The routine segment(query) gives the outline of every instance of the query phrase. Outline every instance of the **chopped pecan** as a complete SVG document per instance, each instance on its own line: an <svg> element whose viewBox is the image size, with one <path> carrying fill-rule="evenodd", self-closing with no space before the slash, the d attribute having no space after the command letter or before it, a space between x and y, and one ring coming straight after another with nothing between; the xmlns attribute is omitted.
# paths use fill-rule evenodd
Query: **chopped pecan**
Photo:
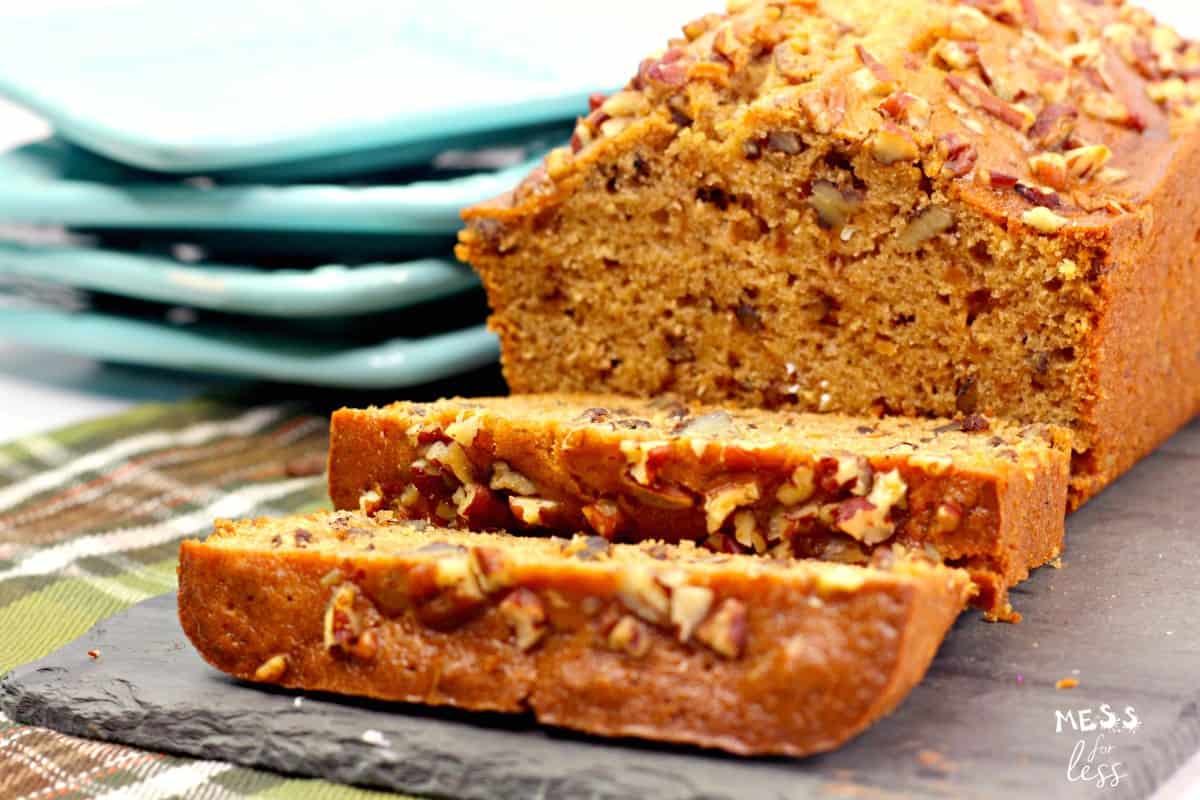
<svg viewBox="0 0 1200 800"><path fill-rule="evenodd" d="M1042 233L1051 234L1056 233L1068 224L1068 220L1045 207L1039 206L1022 213L1021 221Z"/></svg>
<svg viewBox="0 0 1200 800"><path fill-rule="evenodd" d="M741 601L734 598L725 598L714 612L694 631L695 638L720 655L732 659L740 658L745 649L747 637L747 608Z"/></svg>
<svg viewBox="0 0 1200 800"><path fill-rule="evenodd" d="M374 657L376 650L376 641L372 632L367 629L367 624L363 612L356 607L359 596L358 588L352 583L345 583L334 589L324 615L323 630L323 640L325 648L330 652L343 654L364 660L369 660Z"/></svg>
<svg viewBox="0 0 1200 800"><path fill-rule="evenodd" d="M910 251L914 250L927 241L953 228L955 224L955 218L950 211L940 206L931 206L923 211L919 216L911 220L898 236L897 244L902 251Z"/></svg>
<svg viewBox="0 0 1200 800"><path fill-rule="evenodd" d="M543 603L534 592L524 587L520 587L510 592L498 606L498 611L513 631L517 648L524 652L529 651L539 643L547 632L547 616Z"/></svg>
<svg viewBox="0 0 1200 800"><path fill-rule="evenodd" d="M552 525L554 519L562 510L562 504L551 500L536 498L509 496L508 505L513 515L519 522L528 527L548 527Z"/></svg>
<svg viewBox="0 0 1200 800"><path fill-rule="evenodd" d="M611 629L607 636L607 644L609 648L618 651L624 652L635 657L642 657L648 652L651 644L650 634L638 620L630 616L626 615L621 617Z"/></svg>
<svg viewBox="0 0 1200 800"><path fill-rule="evenodd" d="M1021 132L1026 132L1032 127L1036 119L1032 112L1022 106L1006 103L986 88L956 75L950 75L945 78L948 86L967 102Z"/></svg>
<svg viewBox="0 0 1200 800"><path fill-rule="evenodd" d="M874 158L882 164L889 165L899 162L911 162L917 160L920 154L912 135L903 129L890 122L885 122L872 138L871 145Z"/></svg>
<svg viewBox="0 0 1200 800"><path fill-rule="evenodd" d="M936 534L945 534L958 529L961 524L963 516L963 508L958 502L947 500L941 503L936 510L930 531Z"/></svg>
<svg viewBox="0 0 1200 800"><path fill-rule="evenodd" d="M820 134L829 134L844 119L846 108L846 97L845 90L837 86L805 92L800 95L799 103L814 131Z"/></svg>
<svg viewBox="0 0 1200 800"><path fill-rule="evenodd" d="M1064 158L1066 167L1074 178L1085 181L1098 174L1105 166L1112 156L1110 148L1103 144L1093 144L1071 149L1064 154Z"/></svg>
<svg viewBox="0 0 1200 800"><path fill-rule="evenodd" d="M661 624L669 618L670 608L670 597L667 591L656 578L652 570L643 565L631 564L620 573L617 593L623 604L637 616L653 624Z"/></svg>
<svg viewBox="0 0 1200 800"><path fill-rule="evenodd" d="M771 151L783 153L789 155L795 155L801 153L804 148L803 142L798 134L788 131L773 131L767 135L766 142L767 149Z"/></svg>
<svg viewBox="0 0 1200 800"><path fill-rule="evenodd" d="M634 81L634 88L640 88L647 83L655 83L670 87L677 87L682 86L687 82L688 74L688 64L685 58L685 52L681 48L672 47L658 59L644 59L639 68L638 74Z"/></svg>
<svg viewBox="0 0 1200 800"><path fill-rule="evenodd" d="M754 503L760 496L760 489L757 482L749 478L741 481L723 484L706 492L704 496L704 508L708 533L714 533L723 525L725 521L737 508Z"/></svg>
<svg viewBox="0 0 1200 800"><path fill-rule="evenodd" d="M1082 110L1087 114L1095 118L1134 129L1139 132L1144 131L1146 126L1145 121L1139 116L1130 110L1127 105L1110 92L1093 92L1084 95L1080 103Z"/></svg>
<svg viewBox="0 0 1200 800"><path fill-rule="evenodd" d="M949 39L942 39L929 51L932 57L946 67L951 69L966 70L978 62L978 44L974 42L962 42Z"/></svg>
<svg viewBox="0 0 1200 800"><path fill-rule="evenodd" d="M532 496L538 494L538 488L534 483L521 473L513 469L506 461L496 461L492 466L492 476L489 482L489 488L498 491L508 491L521 496Z"/></svg>
<svg viewBox="0 0 1200 800"><path fill-rule="evenodd" d="M1052 191L1046 191L1039 188L1018 182L1013 187L1017 194L1030 203L1034 205L1046 208L1060 208L1063 204L1058 194Z"/></svg>
<svg viewBox="0 0 1200 800"><path fill-rule="evenodd" d="M767 551L767 541L759 529L758 522L754 512L749 510L741 510L734 513L734 538L741 546L754 553L761 554Z"/></svg>
<svg viewBox="0 0 1200 800"><path fill-rule="evenodd" d="M288 667L288 660L286 655L278 654L268 659L257 668L253 676L253 681L268 683L274 683L279 681L285 673Z"/></svg>
<svg viewBox="0 0 1200 800"><path fill-rule="evenodd" d="M805 44L796 39L788 39L774 49L772 56L776 71L788 81L797 84L806 82L820 71L820 60L818 56L809 53Z"/></svg>
<svg viewBox="0 0 1200 800"><path fill-rule="evenodd" d="M650 104L642 92L630 90L624 90L616 93L607 98L600 107L601 111L613 118L636 116L646 113L650 109Z"/></svg>
<svg viewBox="0 0 1200 800"><path fill-rule="evenodd" d="M476 582L482 591L489 594L496 592L510 585L513 580L507 558L501 549L484 545L478 545L471 548L469 552L469 563Z"/></svg>
<svg viewBox="0 0 1200 800"><path fill-rule="evenodd" d="M455 441L446 442L436 441L428 446L424 457L431 463L448 470L463 484L475 483L474 468L462 446Z"/></svg>
<svg viewBox="0 0 1200 800"><path fill-rule="evenodd" d="M945 176L957 178L967 174L973 169L978 158L978 152L973 144L957 133L951 132L938 137L938 152L945 159L941 171Z"/></svg>
<svg viewBox="0 0 1200 800"><path fill-rule="evenodd" d="M815 473L811 466L806 464L801 464L794 469L787 482L781 485L776 491L776 499L785 506L796 506L810 499L815 491Z"/></svg>
<svg viewBox="0 0 1200 800"><path fill-rule="evenodd" d="M838 229L845 225L851 216L859 207L861 203L858 193L851 191L844 192L830 182L822 180L814 183L808 200L809 204L816 212L819 225L827 229Z"/></svg>
<svg viewBox="0 0 1200 800"><path fill-rule="evenodd" d="M904 123L915 129L923 129L928 126L931 116L931 108L928 102L922 98L904 91L897 91L885 98L878 108L885 116Z"/></svg>
<svg viewBox="0 0 1200 800"><path fill-rule="evenodd" d="M606 539L611 540L615 539L625 527L627 523L625 516L618 505L612 500L603 498L582 508L582 514L592 529Z"/></svg>
<svg viewBox="0 0 1200 800"><path fill-rule="evenodd" d="M1037 117L1029 132L1030 139L1046 150L1057 150L1064 144L1073 133L1078 116L1078 111L1073 107L1061 104L1051 104L1044 107Z"/></svg>
<svg viewBox="0 0 1200 800"><path fill-rule="evenodd" d="M1033 174L1040 182L1062 192L1068 188L1068 167L1066 158L1060 153L1039 153L1029 159L1029 165Z"/></svg>
<svg viewBox="0 0 1200 800"><path fill-rule="evenodd" d="M887 539L894 533L895 527L889 516L892 508L905 503L907 492L907 484L896 469L877 475L869 495L865 497L855 497L840 503L835 511L834 520L836 527L859 541L869 545L877 544Z"/></svg>
<svg viewBox="0 0 1200 800"><path fill-rule="evenodd" d="M687 585L676 586L671 595L670 621L676 628L679 641L686 643L696 629L708 615L714 599L714 592L706 587Z"/></svg>
<svg viewBox="0 0 1200 800"><path fill-rule="evenodd" d="M1012 190L1018 185L1018 177L1013 175L993 170L982 170L979 174L979 178L987 185L995 189Z"/></svg>
<svg viewBox="0 0 1200 800"><path fill-rule="evenodd" d="M456 515L470 530L485 530L500 529L506 527L510 520L510 510L507 504L493 492L480 484L467 484L456 489L451 499L455 506Z"/></svg>

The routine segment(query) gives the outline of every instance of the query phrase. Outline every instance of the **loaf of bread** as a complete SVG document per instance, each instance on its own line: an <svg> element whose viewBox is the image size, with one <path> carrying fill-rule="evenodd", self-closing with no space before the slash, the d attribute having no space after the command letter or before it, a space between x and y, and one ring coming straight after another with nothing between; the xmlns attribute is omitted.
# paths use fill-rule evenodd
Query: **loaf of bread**
<svg viewBox="0 0 1200 800"><path fill-rule="evenodd" d="M663 397L648 401L605 395L536 395L394 404L383 408L341 409L332 418L329 476L330 495L336 508L387 511L469 530L502 529L568 535L582 530L612 540L692 540L717 551L865 563L876 548L900 544L969 570L979 587L976 603L995 618L1015 619L1006 591L1034 568L1058 556L1062 546L1070 450L1065 432L1042 426L1016 426L974 416L958 420L872 419L761 410L724 411Z"/></svg>
<svg viewBox="0 0 1200 800"><path fill-rule="evenodd" d="M542 722L607 736L629 736L714 747L741 754L772 753L800 756L836 747L894 708L919 681L972 588L965 572L886 552L870 567L713 554L691 546L613 545L598 536L563 539L467 533L351 511L288 518L218 523L212 537L182 544L179 571L179 612L183 629L210 664L238 678L302 689L489 711L531 712Z"/></svg>
<svg viewBox="0 0 1200 800"><path fill-rule="evenodd" d="M1200 277L1195 255L1200 215L1200 138L1194 124L1200 96L1200 48L1122 0L729 0L728 12L695 19L661 54L646 60L625 90L597 99L567 148L558 149L513 193L468 211L458 253L483 275L503 349L504 370L512 391L613 391L647 396L669 390L706 401L814 410L950 416L975 413L1064 426L1074 433L1071 505L1082 503L1200 410Z"/></svg>

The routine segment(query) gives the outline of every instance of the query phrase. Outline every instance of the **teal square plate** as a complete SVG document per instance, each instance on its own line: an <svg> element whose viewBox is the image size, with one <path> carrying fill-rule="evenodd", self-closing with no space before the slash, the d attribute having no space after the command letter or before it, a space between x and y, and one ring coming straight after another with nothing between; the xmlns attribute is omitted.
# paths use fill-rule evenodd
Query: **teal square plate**
<svg viewBox="0 0 1200 800"><path fill-rule="evenodd" d="M569 118L585 111L588 93L623 85L645 53L661 46L683 20L712 8L696 0L668 0L657 3L617 0L581 11L575 3L518 4L480 0L440 3L412 0L346 0L335 4L281 0L209 0L199 3L118 0L103 3L23 4L0 15L0 92L47 118L60 136L122 162L157 171L195 174L390 150L394 164L408 152L411 162L424 160L456 138Z"/></svg>
<svg viewBox="0 0 1200 800"><path fill-rule="evenodd" d="M493 158L514 164L504 169L463 173L460 169L424 169L357 180L347 185L296 184L278 185L181 180L133 169L53 138L0 154L0 220L7 222L62 225L76 228L193 231L299 232L412 236L452 235L461 227L460 210L511 189L536 163L548 141L542 140L494 151ZM487 152L458 154L461 162L448 159L447 164L482 162ZM392 179L417 178L411 182L392 184Z"/></svg>
<svg viewBox="0 0 1200 800"><path fill-rule="evenodd" d="M326 264L303 268L265 269L253 263L216 263L193 259L201 252L193 246L176 246L175 251L186 259L164 255L66 245L35 245L0 240L0 277L12 280L36 281L157 302L247 315L286 318L304 318L359 315L409 307L478 287L478 278L467 266L445 258L428 258L398 263L371 263L359 265Z"/></svg>
<svg viewBox="0 0 1200 800"><path fill-rule="evenodd" d="M467 322L482 318L481 302L456 302L456 309L442 305L354 321L331 318L298 321L250 319L178 306L163 306L34 284L8 287L0 293L0 339L100 360L282 382L357 389L381 389L417 386L495 363L500 352L495 337L484 325Z"/></svg>

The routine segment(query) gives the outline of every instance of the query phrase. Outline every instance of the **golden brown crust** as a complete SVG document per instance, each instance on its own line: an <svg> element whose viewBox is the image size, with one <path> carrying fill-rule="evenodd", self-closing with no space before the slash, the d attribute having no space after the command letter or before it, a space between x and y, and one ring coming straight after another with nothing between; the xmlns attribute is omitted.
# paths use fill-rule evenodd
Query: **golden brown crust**
<svg viewBox="0 0 1200 800"><path fill-rule="evenodd" d="M969 593L971 583L962 571L888 555L874 568L807 562L778 563L754 557L705 555L695 548L614 546L581 537L570 541L467 533L383 521L351 511L274 520L220 522L208 542L188 541L181 546L179 608L184 631L212 665L239 678L299 688L479 710L531 711L543 722L608 736L633 736L719 748L741 754L774 753L800 756L837 747L896 706L921 677Z"/></svg>
<svg viewBox="0 0 1200 800"><path fill-rule="evenodd" d="M920 0L882 5L867 0L806 0L799 2L733 2L728 13L690 22L663 55L645 62L634 80L581 121L571 149L557 152L510 197L468 211L458 254L479 269L488 290L510 387L517 392L585 390L651 395L666 389L712 402L948 416L959 410L1069 426L1076 437L1071 507L1087 500L1200 409L1199 324L1188 311L1200 292L1189 255L1197 156L1200 49L1130 4L1076 0Z"/></svg>
<svg viewBox="0 0 1200 800"><path fill-rule="evenodd" d="M957 421L859 418L746 410L725 411L662 397L649 401L605 395L544 395L445 400L427 404L399 403L380 409L343 409L332 415L329 491L336 508L390 511L467 529L514 529L568 535L582 529L614 540L689 539L718 551L812 557L864 564L876 548L900 543L969 569L981 589L976 602L995 618L1014 619L1006 590L1061 551L1069 457L1063 435L1049 428L1008 425L976 416Z"/></svg>

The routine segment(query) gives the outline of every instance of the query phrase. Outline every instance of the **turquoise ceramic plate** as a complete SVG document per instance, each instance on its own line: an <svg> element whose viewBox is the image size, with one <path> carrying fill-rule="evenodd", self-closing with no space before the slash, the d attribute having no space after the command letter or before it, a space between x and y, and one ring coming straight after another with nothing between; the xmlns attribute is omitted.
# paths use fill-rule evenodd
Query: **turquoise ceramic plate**
<svg viewBox="0 0 1200 800"><path fill-rule="evenodd" d="M416 339L395 339L378 344L348 348L216 327L180 326L101 313L0 307L0 338L102 360L297 383L363 389L405 387L426 383L493 363L498 358L498 345L493 335L482 326Z"/></svg>
<svg viewBox="0 0 1200 800"><path fill-rule="evenodd" d="M422 0L346 0L338 3L288 0L209 0L197 3L115 0L102 3L25 3L5 12L0 31L0 92L46 116L60 135L125 163L173 173L209 172L395 148L427 158L433 145L443 149L452 138L572 117L584 110L588 93L618 86L634 73L640 58L677 31L678 22L720 3L676 0L653 3L613 0L582 14L577 3L517 4L480 0L439 3Z"/></svg>
<svg viewBox="0 0 1200 800"><path fill-rule="evenodd" d="M524 160L506 169L435 180L422 180L401 185L246 185L161 179L95 156L57 140L52 139L0 154L0 221L57 224L75 227L177 230L305 231L362 234L427 235L454 233L461 226L460 209L510 190L537 162Z"/></svg>
<svg viewBox="0 0 1200 800"><path fill-rule="evenodd" d="M278 269L267 270L241 265L182 262L171 258L127 252L63 246L28 246L0 241L0 276L30 279L160 302L261 316L299 317L344 316L407 307L456 293L478 285L477 277L464 265L445 259L425 259L404 263L355 266L329 265L303 270Z"/></svg>

